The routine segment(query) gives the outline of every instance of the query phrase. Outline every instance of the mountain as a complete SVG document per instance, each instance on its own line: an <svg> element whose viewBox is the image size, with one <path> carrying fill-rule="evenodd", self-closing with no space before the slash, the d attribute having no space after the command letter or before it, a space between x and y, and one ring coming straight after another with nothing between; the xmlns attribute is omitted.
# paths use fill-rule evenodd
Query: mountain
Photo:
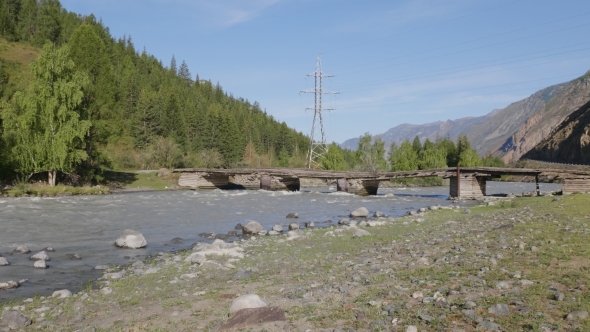
<svg viewBox="0 0 590 332"><path fill-rule="evenodd" d="M524 159L528 159L552 162L575 164L590 164L590 102L588 102L568 116L546 137L537 145L521 157Z"/></svg>
<svg viewBox="0 0 590 332"><path fill-rule="evenodd" d="M399 143L406 139L411 140L417 135L422 141L426 139L434 140L438 137L448 137L454 141L461 134L467 135L473 148L481 155L489 154L501 158L507 163L518 160L521 156L543 140L563 119L581 106L590 99L589 71L586 75L568 82L551 86L541 90L524 99L511 104L502 109L496 109L484 116L478 117L472 117L429 123L420 125L402 124L390 129L386 133L374 136L381 137L388 147L392 142ZM340 145L344 148L355 150L358 143L358 138L348 140Z"/></svg>

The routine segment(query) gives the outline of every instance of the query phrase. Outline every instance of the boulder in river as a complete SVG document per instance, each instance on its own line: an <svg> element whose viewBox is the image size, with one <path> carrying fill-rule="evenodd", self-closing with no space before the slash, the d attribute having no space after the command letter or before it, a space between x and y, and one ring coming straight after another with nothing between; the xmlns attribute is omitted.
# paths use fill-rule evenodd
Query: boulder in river
<svg viewBox="0 0 590 332"><path fill-rule="evenodd" d="M116 239L115 246L122 248L136 249L146 247L147 242L143 235L140 232L133 230L128 229L123 231L123 233Z"/></svg>
<svg viewBox="0 0 590 332"><path fill-rule="evenodd" d="M288 227L290 231L291 230L300 229L300 225L297 223L290 223Z"/></svg>
<svg viewBox="0 0 590 332"><path fill-rule="evenodd" d="M41 251L37 253L30 257L30 260L37 260L35 261L41 260L46 261L50 260L49 256L47 255L45 251Z"/></svg>
<svg viewBox="0 0 590 332"><path fill-rule="evenodd" d="M10 280L11 281L1 282L0 283L0 290L2 290L18 288L20 285L18 282Z"/></svg>
<svg viewBox="0 0 590 332"><path fill-rule="evenodd" d="M379 211L375 211L377 212L374 212L373 217L376 218L386 217L387 216L383 213Z"/></svg>
<svg viewBox="0 0 590 332"><path fill-rule="evenodd" d="M282 232L283 231L283 227L280 225L276 224L272 227L272 231L278 232Z"/></svg>
<svg viewBox="0 0 590 332"><path fill-rule="evenodd" d="M256 221L250 221L248 224L244 225L242 229L242 233L248 235L256 235L260 232L264 230L264 229L260 223Z"/></svg>
<svg viewBox="0 0 590 332"><path fill-rule="evenodd" d="M0 257L0 266L4 266L9 265L9 263L5 257Z"/></svg>
<svg viewBox="0 0 590 332"><path fill-rule="evenodd" d="M285 217L288 218L299 218L299 217L298 213L290 213Z"/></svg>
<svg viewBox="0 0 590 332"><path fill-rule="evenodd" d="M25 245L21 245L17 247L13 252L25 254L30 253L30 249L26 246Z"/></svg>
<svg viewBox="0 0 590 332"><path fill-rule="evenodd" d="M355 218L364 218L368 217L369 213L368 209L364 207L361 207L356 209L350 213L350 217Z"/></svg>
<svg viewBox="0 0 590 332"><path fill-rule="evenodd" d="M37 260L39 261L35 261L34 266L35 268L42 269L46 269L47 267L46 261L44 260Z"/></svg>

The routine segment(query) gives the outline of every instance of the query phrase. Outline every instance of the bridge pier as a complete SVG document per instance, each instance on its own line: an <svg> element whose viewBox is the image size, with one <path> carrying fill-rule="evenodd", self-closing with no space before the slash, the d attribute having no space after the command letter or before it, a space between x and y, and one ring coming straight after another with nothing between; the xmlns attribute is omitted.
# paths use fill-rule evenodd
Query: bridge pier
<svg viewBox="0 0 590 332"><path fill-rule="evenodd" d="M464 175L459 177L460 179L458 183L457 176L450 177L450 197L455 198L469 199L473 199L482 197L486 195L486 177L481 177L468 175Z"/></svg>
<svg viewBox="0 0 590 332"><path fill-rule="evenodd" d="M377 195L378 190L380 181L371 179L367 180L356 179L346 180L347 184L347 188L348 188L347 192L361 196Z"/></svg>
<svg viewBox="0 0 590 332"><path fill-rule="evenodd" d="M348 187L348 183L346 178L340 178L339 180L338 178L336 182L337 186L337 191L340 192L348 192L349 188Z"/></svg>
<svg viewBox="0 0 590 332"><path fill-rule="evenodd" d="M211 173L203 172L187 173L185 172L180 175L178 182L179 186L184 187L195 189L201 188L204 189L227 189L230 187L229 182L229 177L227 174Z"/></svg>
<svg viewBox="0 0 590 332"><path fill-rule="evenodd" d="M590 192L590 179L564 179L563 189L562 190L562 194L565 195L576 193L581 193Z"/></svg>
<svg viewBox="0 0 590 332"><path fill-rule="evenodd" d="M300 180L298 177L290 176L280 176L260 175L260 189L265 190L278 191L282 190L291 191L300 191Z"/></svg>

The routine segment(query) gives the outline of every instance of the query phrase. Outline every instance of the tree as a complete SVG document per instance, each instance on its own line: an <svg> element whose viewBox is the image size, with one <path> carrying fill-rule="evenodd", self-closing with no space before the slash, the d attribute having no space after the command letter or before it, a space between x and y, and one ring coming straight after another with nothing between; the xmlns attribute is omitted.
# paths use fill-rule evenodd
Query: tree
<svg viewBox="0 0 590 332"><path fill-rule="evenodd" d="M177 66L175 56L173 55L171 61L170 66L170 70L175 76L177 73Z"/></svg>
<svg viewBox="0 0 590 332"><path fill-rule="evenodd" d="M369 132L360 137L356 154L357 154L357 160L359 163L358 167L359 167L361 171L372 172L379 172L387 169L387 164L384 157L385 154L384 141L380 138L375 139L372 143L372 137Z"/></svg>
<svg viewBox="0 0 590 332"><path fill-rule="evenodd" d="M86 120L80 120L78 107L81 103L83 98L83 89L88 83L88 78L81 72L75 70L74 62L70 59L68 49L64 47L56 49L51 43L47 43L32 66L35 81L25 93L17 92L14 97L15 107L5 109L3 126L14 143L12 151L20 172L30 175L34 173L48 172L48 181L51 186L55 186L57 171L68 173L72 171L75 166L87 158L86 152L81 148L83 139L88 133L91 123Z"/></svg>
<svg viewBox="0 0 590 332"><path fill-rule="evenodd" d="M408 140L404 140L398 149L395 150L392 159L391 157L392 162L391 167L392 171L407 171L414 170L418 169L418 159L417 154L414 150L412 144Z"/></svg>
<svg viewBox="0 0 590 332"><path fill-rule="evenodd" d="M470 143L466 135L460 135L457 139L457 148L456 153L457 157L456 158L458 166L466 167L470 167L481 166L482 164L481 158L479 156L475 151L471 149Z"/></svg>
<svg viewBox="0 0 590 332"><path fill-rule="evenodd" d="M341 170L345 170L347 167L346 163L344 159L344 154L341 147L334 143L329 145L328 150L320 161L320 165L322 169L327 170L335 170L339 171Z"/></svg>
<svg viewBox="0 0 590 332"><path fill-rule="evenodd" d="M188 66L184 60L183 60L179 69L179 70L178 74L180 78L182 78L187 85L192 85L193 82L191 76Z"/></svg>
<svg viewBox="0 0 590 332"><path fill-rule="evenodd" d="M412 143L412 147L415 152L418 153L422 150L422 144L419 137L416 135Z"/></svg>

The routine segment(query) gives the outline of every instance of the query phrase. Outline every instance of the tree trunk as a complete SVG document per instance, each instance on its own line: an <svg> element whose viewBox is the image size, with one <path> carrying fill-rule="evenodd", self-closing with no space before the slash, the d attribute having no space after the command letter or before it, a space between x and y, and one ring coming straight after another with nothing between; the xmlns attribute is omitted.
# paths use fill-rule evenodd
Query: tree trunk
<svg viewBox="0 0 590 332"><path fill-rule="evenodd" d="M48 182L51 187L54 187L56 183L56 172L55 170L52 170L48 171Z"/></svg>

